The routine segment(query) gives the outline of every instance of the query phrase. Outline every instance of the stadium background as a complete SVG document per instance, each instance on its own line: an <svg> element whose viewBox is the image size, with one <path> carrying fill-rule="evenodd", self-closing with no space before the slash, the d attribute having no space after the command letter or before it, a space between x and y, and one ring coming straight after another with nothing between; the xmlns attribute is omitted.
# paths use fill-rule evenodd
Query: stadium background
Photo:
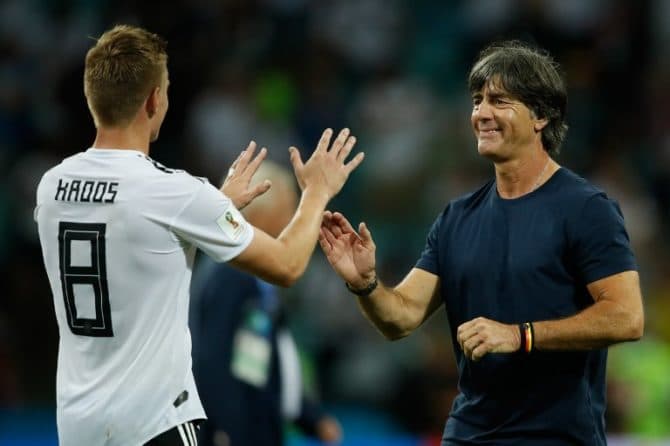
<svg viewBox="0 0 670 446"><path fill-rule="evenodd" d="M640 266L647 320L644 340L610 349L608 429L614 444L670 444L670 400L670 262L668 257L670 208L670 3L664 0L411 0L186 0L160 3L123 0L0 0L0 381L0 445L55 445L54 394L58 333L32 215L36 184L47 167L92 144L94 132L82 92L83 59L91 39L115 23L137 23L169 40L170 110L151 155L167 166L182 168L217 183L235 155L252 139L269 148L271 159L288 165L287 147L295 143L307 157L323 128L349 126L360 139L356 148L368 156L330 207L344 211L355 223L365 218L377 241L380 274L388 283L400 278L417 260L430 224L448 200L476 187L493 173L489 164L478 158L469 126L470 100L465 83L467 71L481 46L493 39L514 37L534 41L551 51L564 67L570 91L569 116L570 130L559 161L605 188L622 206ZM317 251L305 277L285 295L310 388L343 423L346 445L435 444L455 393L455 368L443 312L407 339L389 344L369 326ZM288 436L291 445L311 444L294 432Z"/></svg>

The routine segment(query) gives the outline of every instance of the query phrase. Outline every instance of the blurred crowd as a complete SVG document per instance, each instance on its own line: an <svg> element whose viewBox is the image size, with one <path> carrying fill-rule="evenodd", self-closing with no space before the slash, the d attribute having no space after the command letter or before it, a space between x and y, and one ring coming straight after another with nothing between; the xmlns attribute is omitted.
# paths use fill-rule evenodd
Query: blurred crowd
<svg viewBox="0 0 670 446"><path fill-rule="evenodd" d="M484 183L493 173L490 164L478 158L469 122L471 103L466 84L468 70L478 51L489 41L508 37L532 41L549 50L563 66L569 88L568 137L558 161L603 187L622 207L640 267L647 319L644 340L610 349L608 429L612 432L670 436L670 136L670 1L654 0L180 0L159 3L124 0L4 0L0 2L0 284L0 407L53 405L58 337L51 295L41 257L33 213L36 185L43 172L62 158L90 147L95 132L83 97L83 57L96 36L116 23L134 23L162 35L169 41L170 108L158 141L151 146L151 157L170 167L183 168L218 185L231 162L251 139L268 148L270 159L288 166L288 146L295 145L308 156L323 129L350 126L367 158L330 206L356 221L366 220L378 245L378 273L388 284L400 279L419 257L431 222L450 200ZM389 344L370 326L318 251L305 277L286 293L289 316L314 393L328 405L367 408L387 415L398 429L417 434L439 434L456 390L456 370L443 311L408 339Z"/></svg>

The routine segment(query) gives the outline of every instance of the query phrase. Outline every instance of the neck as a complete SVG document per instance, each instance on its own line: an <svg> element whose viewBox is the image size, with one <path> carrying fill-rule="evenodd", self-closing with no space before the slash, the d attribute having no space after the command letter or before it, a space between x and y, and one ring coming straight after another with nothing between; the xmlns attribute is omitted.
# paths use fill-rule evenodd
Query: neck
<svg viewBox="0 0 670 446"><path fill-rule="evenodd" d="M495 168L497 189L501 197L508 199L517 198L533 191L543 184L556 170L558 166L544 150L539 150L528 157L523 159L518 159L495 163Z"/></svg>
<svg viewBox="0 0 670 446"><path fill-rule="evenodd" d="M137 150L147 155L149 154L150 132L143 129L139 129L132 124L127 127L122 128L114 127L98 127L93 147L98 148L102 148L126 150Z"/></svg>

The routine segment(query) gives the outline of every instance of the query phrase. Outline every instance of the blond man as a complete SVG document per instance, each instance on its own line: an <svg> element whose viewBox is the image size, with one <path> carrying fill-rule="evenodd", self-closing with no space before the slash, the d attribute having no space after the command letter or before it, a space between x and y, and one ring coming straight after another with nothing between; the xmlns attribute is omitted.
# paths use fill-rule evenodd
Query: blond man
<svg viewBox="0 0 670 446"><path fill-rule="evenodd" d="M196 424L205 417L191 371L191 344L188 326L189 284L197 247L219 262L226 261L273 284L288 286L301 276L313 251L324 207L363 159L362 153L345 162L356 141L346 128L331 142L332 130L326 129L309 161L303 163L296 148L290 148L290 157L302 194L297 211L285 229L275 238L247 223L239 210L270 187L269 181L252 188L249 181L266 154L265 148L254 157L254 142L237 158L221 190L183 171L166 168L148 157L150 143L156 140L168 108L168 76L166 42L160 37L140 28L119 25L103 34L87 54L84 78L85 94L96 128L96 137L90 149L67 158L44 174L38 188L35 214L45 265L51 286L60 337L57 377L57 422L60 445L142 445L161 446L197 444Z"/></svg>

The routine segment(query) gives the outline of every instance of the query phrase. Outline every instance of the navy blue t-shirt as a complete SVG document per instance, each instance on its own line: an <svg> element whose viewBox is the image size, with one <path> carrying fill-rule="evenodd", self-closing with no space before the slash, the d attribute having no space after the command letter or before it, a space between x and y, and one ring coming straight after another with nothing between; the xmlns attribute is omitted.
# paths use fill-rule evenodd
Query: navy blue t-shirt
<svg viewBox="0 0 670 446"><path fill-rule="evenodd" d="M600 279L624 271L637 269L620 209L603 192L569 170L561 167L541 188L516 199L503 199L498 194L495 181L491 181L473 193L450 202L431 228L424 251L416 266L440 277L440 290L447 312L459 374L459 394L455 400L444 431L443 445L461 444L530 445L606 445L604 428L606 349L584 351L489 354L476 363L466 359L456 340L456 330L459 325L480 316L504 323L548 320L571 316L593 303L585 285Z"/></svg>

